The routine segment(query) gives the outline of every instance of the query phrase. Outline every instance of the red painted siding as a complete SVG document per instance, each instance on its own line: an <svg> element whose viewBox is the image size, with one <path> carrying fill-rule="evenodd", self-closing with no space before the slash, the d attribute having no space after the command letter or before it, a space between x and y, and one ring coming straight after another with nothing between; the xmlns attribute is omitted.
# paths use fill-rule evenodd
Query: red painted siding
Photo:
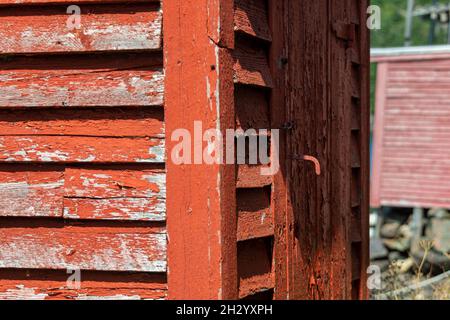
<svg viewBox="0 0 450 320"><path fill-rule="evenodd" d="M81 29L70 30L66 27L68 2L63 1L0 1L1 44L0 93L0 299L44 299L137 298L160 299L166 297L166 192L164 160L165 146L165 132L163 103L164 85L162 50L162 12L158 1L124 3L120 1L74 1L81 7ZM80 288L70 288L66 282L68 269L81 268Z"/></svg>
<svg viewBox="0 0 450 320"><path fill-rule="evenodd" d="M378 66L375 127L374 128L374 151L371 202L371 206L430 207L450 207L450 164L449 160L450 136L450 55L444 56L442 54L435 57L431 55L420 56L380 57L374 60L381 60Z"/></svg>

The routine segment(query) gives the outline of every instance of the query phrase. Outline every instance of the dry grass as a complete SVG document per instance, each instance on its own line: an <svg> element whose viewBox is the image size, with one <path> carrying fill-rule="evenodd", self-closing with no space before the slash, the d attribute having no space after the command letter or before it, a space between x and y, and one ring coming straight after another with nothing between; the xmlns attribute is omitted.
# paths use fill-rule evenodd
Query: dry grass
<svg viewBox="0 0 450 320"><path fill-rule="evenodd" d="M450 277L444 278L442 280L438 277L432 279L430 274L424 274L423 272L427 257L430 251L434 246L433 241L427 240L423 240L419 242L419 246L423 249L424 253L420 263L416 264L414 269L416 273L407 272L408 268L405 269L405 264L413 258L392 262L389 266L388 270L384 274L382 278L383 289L373 293L375 299L392 300L423 300L427 299L440 300L450 300ZM450 254L444 253L449 260Z"/></svg>

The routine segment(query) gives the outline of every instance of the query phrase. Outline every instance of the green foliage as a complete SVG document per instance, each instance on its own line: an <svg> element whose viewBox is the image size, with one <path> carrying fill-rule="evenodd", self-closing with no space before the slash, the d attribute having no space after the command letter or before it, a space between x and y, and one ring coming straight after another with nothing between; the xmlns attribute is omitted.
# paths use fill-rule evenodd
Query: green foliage
<svg viewBox="0 0 450 320"><path fill-rule="evenodd" d="M372 47L400 47L404 45L405 15L407 4L407 0L371 0L371 4L380 6L382 19L381 30L372 30L371 37ZM428 38L430 30L430 22L417 17L414 17L413 22L412 45L428 45ZM445 44L447 40L447 28L443 25L438 25L436 28L436 37L435 44ZM432 4L432 0L415 0L416 6L420 6ZM442 4L447 3L447 1L441 1Z"/></svg>

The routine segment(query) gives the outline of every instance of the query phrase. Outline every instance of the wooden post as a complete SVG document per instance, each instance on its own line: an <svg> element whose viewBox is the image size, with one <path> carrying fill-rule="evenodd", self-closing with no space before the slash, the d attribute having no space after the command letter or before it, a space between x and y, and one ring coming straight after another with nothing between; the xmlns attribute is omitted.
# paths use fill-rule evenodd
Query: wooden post
<svg viewBox="0 0 450 320"><path fill-rule="evenodd" d="M415 0L408 0L407 5L406 19L405 32L405 46L410 46L411 44L412 29L413 13Z"/></svg>
<svg viewBox="0 0 450 320"><path fill-rule="evenodd" d="M235 165L212 164L188 164L178 165L174 163L171 154L174 147L180 141L172 141L171 136L176 129L187 129L194 139L194 121L201 121L203 130L218 128L225 137L225 129L235 128L232 48L234 44L233 19L233 1L225 0L185 0L181 1L167 0L164 4L164 17L165 95L165 110L167 149L167 195L168 259L168 275L169 299L232 299L237 297L236 228L235 187Z"/></svg>

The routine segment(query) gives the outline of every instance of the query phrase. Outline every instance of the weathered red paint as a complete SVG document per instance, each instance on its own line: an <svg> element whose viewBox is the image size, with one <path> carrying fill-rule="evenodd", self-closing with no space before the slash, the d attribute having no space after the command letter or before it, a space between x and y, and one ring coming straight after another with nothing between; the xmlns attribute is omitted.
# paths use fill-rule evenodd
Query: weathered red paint
<svg viewBox="0 0 450 320"><path fill-rule="evenodd" d="M366 27L366 1L286 1L272 1L269 7L274 37L270 56L274 81L272 103L277 106L272 112L273 125L285 129L281 144L281 173L274 179L275 236L275 297L279 299L345 299L366 297L365 276L368 247L367 223L368 209L368 184L366 178L369 172L368 149L368 121L369 117L368 78L368 33ZM304 155L310 155L317 159L321 168L321 175L304 159ZM355 28L356 33L339 31Z"/></svg>
<svg viewBox="0 0 450 320"><path fill-rule="evenodd" d="M75 300L113 299L118 300L155 299L167 299L167 286L165 276L161 274L115 272L111 273L105 272L98 272L84 271L81 277L80 288L76 287L74 282L67 282L67 277L74 273L69 274L65 271L51 270L34 270L27 269L23 270L0 270L0 300Z"/></svg>
<svg viewBox="0 0 450 320"><path fill-rule="evenodd" d="M248 189L239 188L237 194L237 210L238 214L237 233L237 240L242 241L273 236L274 232L274 227L273 214L270 203L270 189L264 188L246 188Z"/></svg>
<svg viewBox="0 0 450 320"><path fill-rule="evenodd" d="M15 8L0 8L0 24L4 27L0 31L0 37L7 40L0 42L0 53L40 53L102 51L119 50L154 50L161 49L161 25L162 14L159 10L159 5L139 4L117 5L111 4L107 6L84 4L80 10L80 28L69 29L67 25L69 16L66 11L68 6L24 7L19 11Z"/></svg>
<svg viewBox="0 0 450 320"><path fill-rule="evenodd" d="M271 255L267 249L267 244L264 238L260 238L250 242L247 241L238 243L238 261L239 283L239 298L245 298L261 292L268 291L274 288L274 281L272 267Z"/></svg>
<svg viewBox="0 0 450 320"><path fill-rule="evenodd" d="M53 225L41 226L37 223L31 226L17 226L18 222L13 221L9 223L3 223L0 232L0 268L5 269L54 269L65 270L69 268L78 268L82 270L164 272L166 271L166 245L164 228L158 227L91 227L66 225Z"/></svg>
<svg viewBox="0 0 450 320"><path fill-rule="evenodd" d="M176 165L168 160L167 165L167 211L168 215L167 222L169 236L168 269L169 299L228 299L237 298L236 227L235 190L235 169L233 165ZM175 130L183 127L193 133L194 121L202 121L204 129L216 128L222 131L235 126L232 70L233 18L232 1L185 0L164 2L165 103L167 137ZM176 142L167 142L167 154L169 158L172 149Z"/></svg>
<svg viewBox="0 0 450 320"><path fill-rule="evenodd" d="M25 107L52 107L147 106L162 106L164 92L162 62L158 55L145 53L146 54L103 55L101 61L96 55L80 56L73 55L67 56L56 55L50 59L46 59L38 55L32 57L16 56L9 58L7 62L2 63L0 74L2 85L0 89L0 108Z"/></svg>
<svg viewBox="0 0 450 320"><path fill-rule="evenodd" d="M82 4L83 29L62 34L66 17L64 0L23 0L22 5L0 0L1 19L10 26L0 32L6 40L0 46L5 61L0 68L0 246L0 298L81 299L95 298L244 299L265 298L284 299L363 298L367 258L368 94L367 36L364 27L366 1L347 0L339 4L330 0L310 1L278 0L203 0L165 1L163 14L158 1L76 0L72 4ZM201 121L204 129L280 129L280 171L274 177L260 175L265 165L175 165L170 157L176 142L169 139L176 128L193 130L194 121ZM65 268L74 265L82 268L82 289L68 289L64 276ZM354 24L358 38L346 39L347 23ZM30 17L31 33L27 30L24 16ZM335 35L336 18L341 29ZM114 28L128 32L110 33Z"/></svg>
<svg viewBox="0 0 450 320"><path fill-rule="evenodd" d="M0 187L0 299L167 299L167 243L165 198L166 194L164 161L165 133L163 101L164 83L162 48L162 12L158 1L91 1L25 0L20 3L2 0L0 4L1 35L0 56ZM81 29L68 30L66 24L70 15L65 12L70 4L81 5ZM69 287L67 269L81 269L81 288Z"/></svg>

